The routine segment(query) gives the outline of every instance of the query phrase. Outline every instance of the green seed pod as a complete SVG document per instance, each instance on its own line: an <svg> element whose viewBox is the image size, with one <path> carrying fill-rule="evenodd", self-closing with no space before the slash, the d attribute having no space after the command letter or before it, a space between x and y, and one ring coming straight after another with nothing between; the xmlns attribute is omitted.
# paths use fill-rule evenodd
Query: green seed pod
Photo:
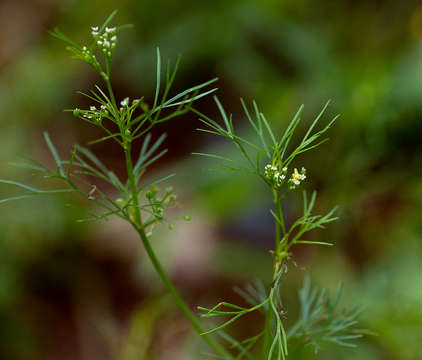
<svg viewBox="0 0 422 360"><path fill-rule="evenodd" d="M104 78L103 79L106 81L110 80L109 79L109 76L105 73L103 72L102 71L100 75Z"/></svg>
<svg viewBox="0 0 422 360"><path fill-rule="evenodd" d="M185 222L186 221L190 221L191 219L191 217L187 215L185 216L184 217Z"/></svg>
<svg viewBox="0 0 422 360"><path fill-rule="evenodd" d="M126 200L122 199L123 198L118 198L117 200L116 198L116 202L121 205L124 206L127 204Z"/></svg>
<svg viewBox="0 0 422 360"><path fill-rule="evenodd" d="M147 111L149 110L148 104L147 104L143 102L142 101L141 106L142 111L146 112Z"/></svg>

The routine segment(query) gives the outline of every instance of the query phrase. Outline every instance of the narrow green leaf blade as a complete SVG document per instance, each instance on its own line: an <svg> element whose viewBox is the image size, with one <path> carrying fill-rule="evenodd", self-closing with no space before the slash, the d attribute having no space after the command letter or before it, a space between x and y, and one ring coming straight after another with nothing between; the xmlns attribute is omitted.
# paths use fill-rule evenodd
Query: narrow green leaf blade
<svg viewBox="0 0 422 360"><path fill-rule="evenodd" d="M65 175L62 164L61 160L47 132L44 132L44 137L47 144L55 160L59 170L60 175L64 177Z"/></svg>
<svg viewBox="0 0 422 360"><path fill-rule="evenodd" d="M222 117L227 129L227 132L230 133L232 132L230 127L228 118L223 106L222 105L217 96L214 96L213 98L215 102L216 103Z"/></svg>
<svg viewBox="0 0 422 360"><path fill-rule="evenodd" d="M109 171L106 167L98 158L95 154L88 149L82 146L78 145L77 144L77 148L80 153L81 153L93 163L94 163L106 176Z"/></svg>
<svg viewBox="0 0 422 360"><path fill-rule="evenodd" d="M161 76L161 57L159 48L157 46L156 53L157 58L156 73L156 88L153 106L153 108L155 108L157 104L160 90Z"/></svg>
<svg viewBox="0 0 422 360"><path fill-rule="evenodd" d="M118 10L114 10L108 17L100 28L99 33L102 33L104 30L109 24L115 16L117 14Z"/></svg>

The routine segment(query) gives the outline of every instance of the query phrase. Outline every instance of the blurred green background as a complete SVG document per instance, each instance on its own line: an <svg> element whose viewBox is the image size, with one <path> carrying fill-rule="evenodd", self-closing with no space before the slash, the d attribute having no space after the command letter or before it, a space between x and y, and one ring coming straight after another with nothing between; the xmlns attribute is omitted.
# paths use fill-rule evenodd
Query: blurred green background
<svg viewBox="0 0 422 360"><path fill-rule="evenodd" d="M422 223L420 217L422 190L422 4L415 0L392 1L230 0L151 0L133 1L31 0L23 1L3 0L0 4L0 177L49 186L25 171L7 165L25 155L54 166L42 138L42 131L48 130L63 157L69 155L74 142L85 144L100 133L61 110L90 105L75 91L89 89L102 80L86 65L71 59L61 43L47 34L55 25L76 41L87 41L91 25L99 24L117 7L116 24L132 23L135 27L121 34L112 79L119 97L154 97L155 46L159 46L164 58L175 59L178 53L184 54L174 91L218 76L219 97L233 116L239 131L248 132L238 98L255 99L276 129L282 131L302 103L306 104L301 133L329 98L332 102L326 118L341 112L341 118L329 133L330 141L318 150L302 157L297 165L308 168L307 190L319 190L318 208L322 213L338 203L340 220L323 231L316 231L311 239L334 242L335 248L295 248L297 267L289 270L283 296L287 308L286 323L291 322L297 309L297 291L308 271L319 286L334 288L341 279L345 282L344 306L364 305L360 323L378 334L361 340L358 348L349 350L325 345L316 358L311 351L296 359L358 359L407 360L422 359ZM92 359L201 359L202 344L166 294L131 228L115 219L91 224L78 224L90 205L78 198L64 197L39 198L0 205L0 359ZM191 152L210 150L228 156L237 152L229 144L195 131L199 124L195 116L187 116L156 130L168 132L169 155L153 168L154 174L176 172L173 183L180 204L174 216L192 215L192 222L176 222L174 231L163 229L153 239L153 244L189 304L207 306L222 300L242 301L230 289L256 278L269 279L273 230L269 210L271 198L259 181L243 174L205 171L213 162L191 156ZM92 148L123 178L124 164L118 148L103 143ZM288 198L285 205L288 221L301 214L300 191ZM259 319L252 318L232 329L240 337L253 334ZM200 110L216 118L217 110L211 98L199 101ZM1 184L0 199L20 190Z"/></svg>

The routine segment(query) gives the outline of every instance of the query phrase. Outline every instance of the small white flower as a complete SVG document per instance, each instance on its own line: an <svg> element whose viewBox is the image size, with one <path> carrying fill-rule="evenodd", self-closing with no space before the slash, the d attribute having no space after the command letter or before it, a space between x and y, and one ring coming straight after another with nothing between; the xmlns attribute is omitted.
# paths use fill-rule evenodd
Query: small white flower
<svg viewBox="0 0 422 360"><path fill-rule="evenodd" d="M92 111L96 111L97 110L95 106L90 106L90 110Z"/></svg>
<svg viewBox="0 0 422 360"><path fill-rule="evenodd" d="M282 170L283 172L287 172L288 168L287 167L283 167Z"/></svg>
<svg viewBox="0 0 422 360"><path fill-rule="evenodd" d="M264 168L264 176L272 183L275 188L280 188L286 178L286 175L281 172L285 170L280 171L279 168L275 165L267 164Z"/></svg>
<svg viewBox="0 0 422 360"><path fill-rule="evenodd" d="M129 99L127 96L126 98L122 100L120 104L122 104L120 105L124 107L127 106L129 103Z"/></svg>
<svg viewBox="0 0 422 360"><path fill-rule="evenodd" d="M105 110L108 108L104 105L101 105L100 109L101 107L101 110Z"/></svg>
<svg viewBox="0 0 422 360"><path fill-rule="evenodd" d="M292 179L296 180L300 180L300 176L301 176L297 170L295 167L294 172L292 175Z"/></svg>
<svg viewBox="0 0 422 360"><path fill-rule="evenodd" d="M292 174L290 179L289 180L290 186L289 188L293 190L294 189L299 185L300 185L301 181L304 181L306 178L306 174L305 176L306 170L306 169L302 167L300 174L297 169L298 168L294 168L294 172Z"/></svg>
<svg viewBox="0 0 422 360"><path fill-rule="evenodd" d="M99 28L98 26L93 26L92 25L91 30L96 32L97 30L98 32Z"/></svg>

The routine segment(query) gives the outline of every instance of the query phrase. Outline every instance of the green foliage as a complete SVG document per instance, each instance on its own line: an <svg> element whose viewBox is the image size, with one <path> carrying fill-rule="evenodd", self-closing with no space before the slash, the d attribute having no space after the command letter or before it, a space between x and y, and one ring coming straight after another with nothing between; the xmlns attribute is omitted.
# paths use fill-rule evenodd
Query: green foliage
<svg viewBox="0 0 422 360"><path fill-rule="evenodd" d="M274 219L275 229L275 249L270 251L274 259L274 269L272 283L267 291L261 287L259 292L252 287L252 293L240 292L253 307L247 308L228 302L222 302L210 309L198 307L205 313L201 316L207 318L223 316L230 319L202 334L209 334L223 330L240 318L255 311L262 311L265 317L265 324L263 329L250 339L233 342L245 347L237 347L238 353L235 359L254 358L250 351L263 337L261 359L285 359L288 355L288 339L294 335L299 337L305 334L318 351L320 340L330 341L345 346L352 346L349 341L361 337L362 333L349 334L345 331L354 325L357 313L351 313L340 317L333 313L341 292L338 292L337 300L332 304L328 301L328 305L324 305L324 292L320 293L315 304L316 289L309 294L309 280L305 280L305 286L301 293L302 317L287 335L282 317L285 312L281 299L281 278L288 268L292 256L291 247L298 244L319 245L333 245L329 242L311 241L302 238L306 233L317 228L321 228L337 219L334 208L325 215L312 215L317 193L313 192L309 202L305 190L303 194L303 215L287 227L283 215L282 200L291 192L298 188L306 178L306 169L302 167L300 172L296 167L288 178L288 170L299 155L316 148L328 140L322 137L331 127L339 116L336 116L320 130L314 130L329 105L329 101L308 128L305 134L297 145L292 146L293 134L301 119L303 104L299 109L281 136L277 138L265 117L260 111L255 101L252 103L254 115L250 113L242 98L241 103L245 115L259 142L255 143L236 134L231 115L227 114L218 98L213 97L221 115L224 126L196 110L192 110L200 116L200 121L208 127L199 131L223 137L233 142L244 158L244 163L240 163L229 158L216 154L194 153L198 155L232 164L235 166L222 165L221 169L226 170L248 172L263 180L272 194L274 209L270 211ZM317 316L328 316L329 320L323 321ZM312 316L308 319L309 307L312 307ZM266 158L268 163L264 166L261 160ZM299 328L309 326L300 333ZM225 307L230 311L220 311ZM309 330L315 326L315 331Z"/></svg>
<svg viewBox="0 0 422 360"><path fill-rule="evenodd" d="M170 91L175 79L180 59L172 67L168 60L165 71L164 87L161 92L162 70L160 51L157 47L156 86L155 97L152 105L147 104L142 97L131 101L126 97L118 104L111 86L111 66L118 33L129 26L108 27L117 12L113 12L101 26L91 28L92 41L86 46L78 45L56 28L50 34L68 44L67 49L73 53L74 57L91 65L104 78L106 90L97 85L89 93L79 92L94 103L86 110L77 108L69 110L75 117L102 129L106 135L90 142L92 144L111 140L116 142L122 147L128 167L128 177L126 181L119 179L115 173L109 170L93 152L83 146L75 145L69 160L62 160L48 134L44 133L46 143L57 165L57 169L51 170L33 161L13 165L37 170L42 177L63 180L70 189L40 190L10 180L1 180L1 182L22 187L30 193L0 200L2 202L21 199L43 194L62 192L76 192L103 209L103 213L92 213L90 217L80 221L104 219L112 215L116 215L146 230L159 222L165 221L164 212L174 201L175 197L170 190L161 197L157 197L154 186L169 179L172 174L148 183L141 181L148 168L167 153L167 149L159 150L166 137L165 133L151 144L151 136L149 132L155 125L175 118L191 110L191 106L194 101L215 91L215 88L200 92L218 79L211 80L183 91L169 98ZM136 161L132 165L131 154L132 142L144 137L140 153ZM120 195L113 199L100 189L97 181L108 182ZM139 209L148 215L142 225L134 214L140 214ZM140 204L137 199L144 195L146 202ZM150 196L149 188L154 190L154 196Z"/></svg>
<svg viewBox="0 0 422 360"><path fill-rule="evenodd" d="M290 329L287 335L288 339L294 339L304 344L314 347L316 353L321 347L321 343L326 342L331 342L346 347L355 347L357 346L353 341L360 338L365 334L369 334L368 330L356 328L358 323L357 318L361 311L361 307L346 311L339 311L338 307L342 293L343 284L340 283L334 297L330 297L329 292L324 289L312 288L310 278L307 276L304 281L303 288L299 291L300 309L299 317L296 322Z"/></svg>
<svg viewBox="0 0 422 360"><path fill-rule="evenodd" d="M75 144L69 160L62 160L48 134L44 133L46 143L56 163L56 169L49 169L33 161L17 165L37 171L42 177L57 179L66 183L70 189L48 190L40 190L11 180L0 180L0 182L24 188L29 193L0 200L2 202L21 199L43 194L63 192L75 192L92 202L104 211L100 213L90 213L90 217L79 221L101 220L115 215L129 222L139 235L154 267L177 304L197 331L202 332L199 322L186 305L164 271L149 242L154 225L166 221L165 212L168 208L174 206L175 196L171 187L167 187L164 193L160 193L157 185L171 178L173 174L168 175L151 182L145 182L143 177L151 165L165 155L167 150L159 150L167 135L162 135L151 144L151 136L149 132L155 125L174 119L190 111L194 101L214 92L217 88L205 89L218 79L214 79L189 88L171 97L169 95L176 76L180 57L172 67L169 60L166 65L163 91L162 89L162 62L160 52L157 47L156 88L153 104L148 104L143 97L131 100L127 97L118 102L113 91L111 80L111 66L120 31L128 26L108 27L116 13L115 10L101 26L95 26L91 28L92 41L86 46L78 45L57 29L50 33L55 37L65 42L69 51L77 58L92 66L101 76L105 83L105 90L98 85L87 93L79 92L94 103L86 110L76 108L68 111L77 118L102 129L105 133L103 137L93 140L91 144L107 141L116 141L122 150L126 164L127 180L119 179L114 172L109 170L95 154L88 149ZM115 199L100 189L98 181L110 184L119 195ZM144 137L139 155L136 161L132 162L132 144ZM205 341L218 352L223 355L228 354L213 338L205 337Z"/></svg>
<svg viewBox="0 0 422 360"><path fill-rule="evenodd" d="M311 216L311 212L315 204L316 192L313 192L310 202L308 204L306 192L305 190L303 193L303 199L304 215L296 220L291 226L281 241L286 243L286 249L288 250L292 245L299 244L305 244L326 245L330 246L334 244L326 242L319 242L303 240L300 240L305 233L317 228L325 229L325 225L338 219L338 217L334 217L332 216L338 208L335 207L325 215L315 215ZM271 212L276 222L281 226L284 225L282 221L272 210Z"/></svg>
<svg viewBox="0 0 422 360"><path fill-rule="evenodd" d="M300 121L303 110L301 106L282 135L277 136L256 103L252 102L252 114L242 98L241 103L244 113L256 135L256 139L250 140L239 136L235 130L232 115L227 113L218 98L214 97L224 125L199 112L193 105L196 100L215 92L216 88L208 88L218 79L213 79L187 89L170 97L180 58L172 66L168 60L163 77L161 53L157 47L156 86L153 103L148 105L143 96L132 100L127 97L117 101L111 82L111 66L120 31L129 26L108 27L117 12L113 12L102 25L92 27L90 44L84 46L75 43L56 28L51 34L67 44L67 49L78 59L92 66L104 80L105 88L97 85L87 93L80 93L93 102L89 109L71 109L67 111L77 118L103 130L104 136L89 142L93 144L106 141L115 141L120 147L126 164L127 178L122 180L112 171L89 149L75 144L69 160L62 159L48 134L44 132L44 138L57 167L53 170L33 161L11 164L33 170L44 178L60 180L67 185L66 189L41 190L12 180L0 180L1 183L23 188L27 193L2 199L0 203L52 193L77 193L97 206L103 212L92 212L89 217L79 221L101 220L115 215L127 221L136 230L155 269L177 304L195 329L222 359L287 359L289 340L301 340L312 345L318 350L322 340L349 347L354 345L351 341L360 337L364 332L355 328L358 311L338 314L336 308L341 292L339 288L334 301L323 292L311 288L308 278L300 293L301 315L293 327L286 332L284 321L285 310L282 301L282 279L290 265L291 247L298 244L332 245L326 242L306 240L303 236L309 231L320 228L337 219L334 215L336 207L324 215L312 215L316 197L315 191L308 202L305 190L303 194L304 214L288 227L283 216L282 200L300 186L307 177L305 168L295 167L288 177L289 167L296 162L299 155L316 148L328 139L322 138L336 120L337 116L320 129L315 130L329 104L317 116L297 145L292 146L293 135ZM155 224L166 222L165 211L174 206L175 196L170 186L161 192L157 185L168 180L173 174L146 183L144 176L150 166L166 154L167 150L161 148L167 134L162 135L153 141L150 130L156 125L176 118L188 112L195 113L206 127L199 131L223 137L231 141L243 156L245 162L239 162L222 155L199 153L195 154L224 162L223 169L250 173L262 180L272 195L274 207L271 211L275 228L275 246L271 253L274 261L273 276L268 287L259 282L238 291L251 306L247 307L223 301L211 308L199 307L203 318L229 317L226 321L207 330L203 330L198 320L182 299L164 271L149 242ZM265 325L252 336L239 342L232 338L225 330L240 318L260 311L265 316ZM132 160L132 146L135 141L142 141L141 149L136 161ZM112 186L119 196L112 196L101 190L103 181ZM231 344L227 350L211 336L217 333ZM257 358L256 347L262 342L261 354Z"/></svg>

